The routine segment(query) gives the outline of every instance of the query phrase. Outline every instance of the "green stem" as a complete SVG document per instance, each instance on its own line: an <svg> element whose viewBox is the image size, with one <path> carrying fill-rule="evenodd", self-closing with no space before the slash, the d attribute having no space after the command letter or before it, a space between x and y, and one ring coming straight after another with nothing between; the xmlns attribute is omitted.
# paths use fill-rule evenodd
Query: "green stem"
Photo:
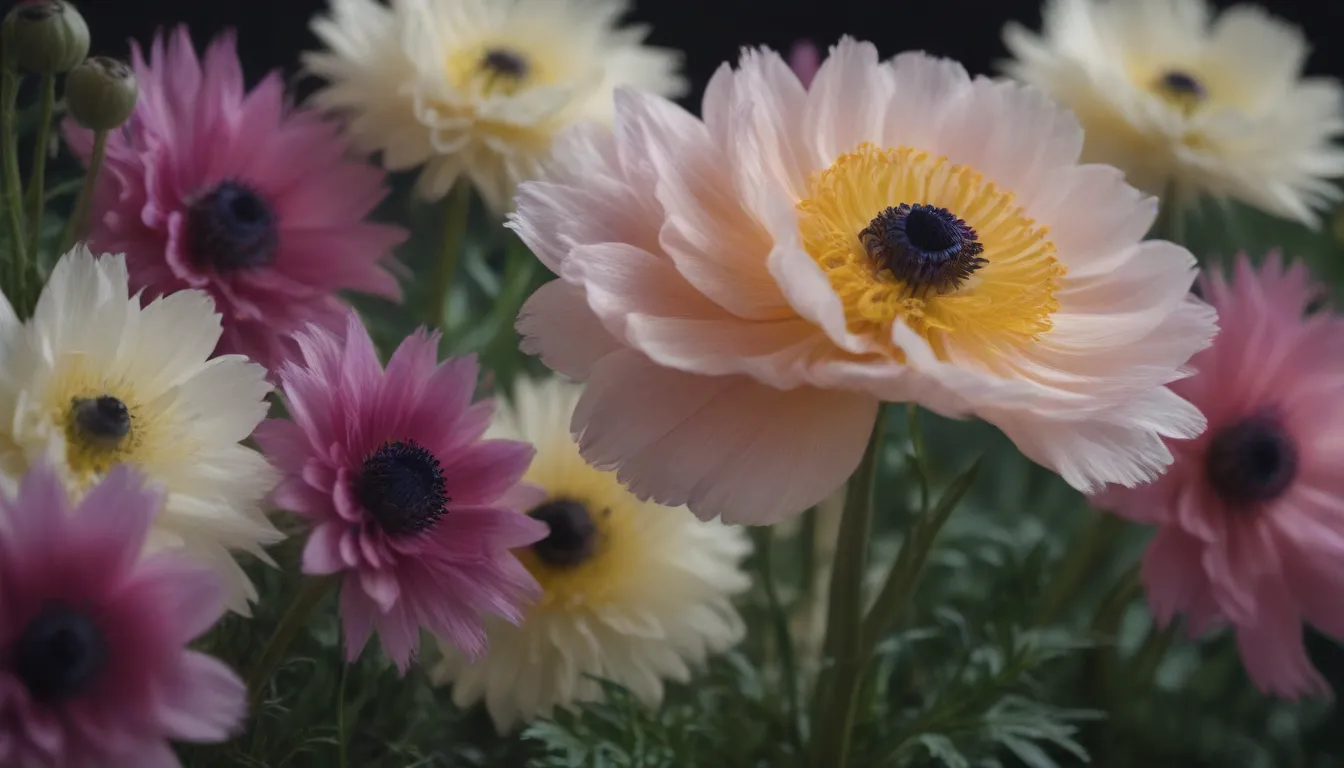
<svg viewBox="0 0 1344 768"><path fill-rule="evenodd" d="M1149 234L1150 239L1163 239L1180 245L1184 244L1185 237L1184 228L1184 212L1181 207L1178 185L1173 181L1168 186L1161 199L1157 218Z"/></svg>
<svg viewBox="0 0 1344 768"><path fill-rule="evenodd" d="M284 657L289 646L311 617L314 611L329 591L337 584L338 576L308 577L303 583L261 653L248 678L248 687L250 698L250 711L255 715L272 675Z"/></svg>
<svg viewBox="0 0 1344 768"><path fill-rule="evenodd" d="M52 121L56 97L56 75L43 75L41 87L40 111L29 181L28 197L29 215L28 223L30 227L28 252L36 260L39 248L45 202L45 186L46 164L51 135Z"/></svg>
<svg viewBox="0 0 1344 768"><path fill-rule="evenodd" d="M1117 675L1118 655L1114 642L1125 611L1143 589L1138 569L1136 566L1120 578L1103 600L1092 623L1092 633L1101 644L1089 650L1086 655L1085 666L1091 681L1090 691L1094 702L1109 712L1113 699L1112 687Z"/></svg>
<svg viewBox="0 0 1344 768"><path fill-rule="evenodd" d="M348 768L348 739L346 719L346 688L350 664L344 659L345 643L344 630L338 629L340 635L337 646L340 669L337 698L338 759L338 768Z"/></svg>
<svg viewBox="0 0 1344 768"><path fill-rule="evenodd" d="M1155 625L1151 627L1143 643L1133 658L1131 669L1125 676L1127 685L1132 689L1138 691L1153 684L1157 672L1177 637L1179 626L1179 622L1173 622L1164 628L1159 628Z"/></svg>
<svg viewBox="0 0 1344 768"><path fill-rule="evenodd" d="M19 76L7 60L0 68L0 117L0 157L2 157L5 205L9 225L12 254L6 265L4 287L12 301L16 298L20 287L17 282L26 266L26 239L22 212L23 193L17 158L18 152L15 124L16 105L19 86Z"/></svg>
<svg viewBox="0 0 1344 768"><path fill-rule="evenodd" d="M827 628L823 653L825 664L817 688L812 737L814 749L813 765L829 768L845 768L849 757L850 740L857 701L861 674L868 661L862 654L863 579L865 574L874 485L877 477L885 426L886 406L879 409L865 453L847 488L830 585Z"/></svg>
<svg viewBox="0 0 1344 768"><path fill-rule="evenodd" d="M444 215L444 227L440 253L438 258L426 323L430 329L446 328L447 323L447 309L463 247L469 217L471 198L471 187L466 181L459 181L449 193Z"/></svg>
<svg viewBox="0 0 1344 768"><path fill-rule="evenodd" d="M1035 624L1039 627L1047 626L1055 620L1111 552L1114 542L1123 529L1125 524L1117 516L1104 512L1094 512L1093 517L1080 537L1072 545L1057 571L1037 613Z"/></svg>
<svg viewBox="0 0 1344 768"><path fill-rule="evenodd" d="M769 607L772 626L780 656L782 684L784 690L790 736L800 756L802 752L802 726L800 722L801 710L799 702L797 666L792 638L789 628L787 615L778 594L773 574L772 527L758 527L752 530L755 541L756 563Z"/></svg>
<svg viewBox="0 0 1344 768"><path fill-rule="evenodd" d="M94 133L94 140L88 167L71 216L67 221L60 242L58 256L67 252L84 233L89 210L96 185L105 156L108 136L107 131L99 131Z"/></svg>
<svg viewBox="0 0 1344 768"><path fill-rule="evenodd" d="M871 607L862 627L862 653L867 657L876 651L877 646L895 623L913 595L920 575L940 532L961 500L974 484L980 462L978 458L970 467L953 481L931 510L924 510L909 531L878 595Z"/></svg>

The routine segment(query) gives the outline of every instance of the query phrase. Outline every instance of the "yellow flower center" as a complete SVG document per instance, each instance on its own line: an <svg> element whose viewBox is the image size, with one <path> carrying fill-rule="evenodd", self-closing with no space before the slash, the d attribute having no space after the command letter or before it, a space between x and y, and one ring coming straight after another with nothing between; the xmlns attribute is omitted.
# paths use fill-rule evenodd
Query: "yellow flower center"
<svg viewBox="0 0 1344 768"><path fill-rule="evenodd" d="M447 63L448 79L462 90L484 96L513 96L529 87L554 81L553 68L547 65L547 57L519 44L505 41L488 41L473 45L463 46L451 54Z"/></svg>
<svg viewBox="0 0 1344 768"><path fill-rule="evenodd" d="M158 455L162 441L157 439L163 431L159 414L140 399L128 383L93 375L76 361L57 372L45 402L51 421L62 428L66 441L66 461L80 482L89 482L115 465L130 462L142 464Z"/></svg>
<svg viewBox="0 0 1344 768"><path fill-rule="evenodd" d="M613 473L598 471L582 461L572 443L547 450L540 445L537 459L524 480L547 490L549 498L529 514L551 526L551 535L528 548L516 550L515 554L540 585L543 594L532 610L566 612L620 602L620 595L640 568L641 551L637 515L641 504L620 485Z"/></svg>
<svg viewBox="0 0 1344 768"><path fill-rule="evenodd" d="M940 359L947 359L950 346L989 361L1007 346L1020 348L1051 329L1051 316L1060 306L1054 295L1065 272L1046 230L1027 217L1010 194L970 168L910 147L884 149L866 143L840 158L810 181L808 197L798 204L803 245L824 272L843 304L849 331L878 340L899 361L905 355L891 343L892 324L903 321L928 341Z"/></svg>
<svg viewBox="0 0 1344 768"><path fill-rule="evenodd" d="M1157 77L1150 86L1153 91L1187 115L1193 114L1208 98L1208 92L1205 84L1194 76L1182 70L1169 70Z"/></svg>

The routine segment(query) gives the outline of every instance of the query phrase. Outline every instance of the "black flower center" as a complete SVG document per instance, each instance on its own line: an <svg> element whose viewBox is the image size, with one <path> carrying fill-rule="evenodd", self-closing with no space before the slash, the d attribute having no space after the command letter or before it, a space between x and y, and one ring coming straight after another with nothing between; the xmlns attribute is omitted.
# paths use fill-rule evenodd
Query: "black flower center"
<svg viewBox="0 0 1344 768"><path fill-rule="evenodd" d="M33 698L40 702L50 702L68 698L82 693L94 682L105 667L108 659L108 646L102 631L90 617L61 604L52 604L26 625L18 636L13 657L18 677Z"/></svg>
<svg viewBox="0 0 1344 768"><path fill-rule="evenodd" d="M979 256L984 250L974 229L945 209L929 205L903 203L879 213L859 235L864 248L877 265L905 284L910 295L921 295L931 291L941 293L957 289L976 270L989 262Z"/></svg>
<svg viewBox="0 0 1344 768"><path fill-rule="evenodd" d="M565 499L555 499L545 503L530 512L530 516L547 524L550 532L546 537L532 545L534 551L541 560L549 565L562 568L575 567L590 558L596 551L598 531L588 510L581 502Z"/></svg>
<svg viewBox="0 0 1344 768"><path fill-rule="evenodd" d="M76 398L72 403L74 425L79 436L92 445L109 448L117 446L129 435L131 428L131 415L126 405L119 399L110 395L104 395L94 398Z"/></svg>
<svg viewBox="0 0 1344 768"><path fill-rule="evenodd" d="M528 60L518 52L504 48L490 48L481 59L480 67L495 76L517 80L525 78L530 70Z"/></svg>
<svg viewBox="0 0 1344 768"><path fill-rule="evenodd" d="M1206 457L1207 481L1221 499L1232 505L1242 506L1274 500L1287 490L1295 478L1298 468L1298 455L1296 446L1275 414L1267 412L1251 416L1221 428L1213 435Z"/></svg>
<svg viewBox="0 0 1344 768"><path fill-rule="evenodd" d="M365 460L355 489L358 498L382 530L392 536L415 534L431 529L445 512L449 498L446 494L444 476L439 461L427 450L415 442L408 440L387 442Z"/></svg>
<svg viewBox="0 0 1344 768"><path fill-rule="evenodd" d="M1177 70L1171 70L1162 74L1157 80L1154 87L1166 99L1187 111L1193 110L1198 104L1206 99L1208 95L1206 88L1197 78L1183 71Z"/></svg>
<svg viewBox="0 0 1344 768"><path fill-rule="evenodd" d="M190 207L187 222L188 242L193 258L199 266L210 267L221 273L266 266L273 262L278 242L276 217L269 204L255 191L237 182L225 181L196 200Z"/></svg>

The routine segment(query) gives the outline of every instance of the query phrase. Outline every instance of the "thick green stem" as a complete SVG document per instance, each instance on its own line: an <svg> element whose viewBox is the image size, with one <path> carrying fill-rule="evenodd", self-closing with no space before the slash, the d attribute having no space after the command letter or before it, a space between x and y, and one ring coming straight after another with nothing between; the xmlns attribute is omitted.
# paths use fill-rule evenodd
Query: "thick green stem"
<svg viewBox="0 0 1344 768"><path fill-rule="evenodd" d="M338 576L308 577L302 584L286 612L281 619L250 673L247 684L250 698L250 710L254 717L263 698L271 677L294 639L308 622L317 607L325 596L338 582Z"/></svg>
<svg viewBox="0 0 1344 768"><path fill-rule="evenodd" d="M4 66L0 66L0 154L3 176L5 205L10 235L11 254L5 265L3 288L13 302L20 289L18 283L20 276L26 268L26 238L23 220L23 193L17 157L18 153L15 118L19 81L18 73L6 61Z"/></svg>
<svg viewBox="0 0 1344 768"><path fill-rule="evenodd" d="M94 133L94 140L88 167L71 216L67 221L59 245L58 254L64 254L73 246L77 238L82 237L85 231L88 213L106 152L108 134L105 130Z"/></svg>
<svg viewBox="0 0 1344 768"><path fill-rule="evenodd" d="M1040 605L1035 622L1038 627L1044 627L1052 623L1110 554L1116 539L1124 528L1124 524L1117 516L1104 512L1094 512L1093 517L1079 538L1073 542Z"/></svg>
<svg viewBox="0 0 1344 768"><path fill-rule="evenodd" d="M443 234L426 320L427 326L431 329L446 328L448 305L462 251L469 218L471 198L471 187L466 181L459 181L449 193L445 209Z"/></svg>
<svg viewBox="0 0 1344 768"><path fill-rule="evenodd" d="M29 180L28 199L29 217L27 222L30 227L28 253L36 260L39 249L45 202L45 181L47 156L50 143L54 109L56 100L56 76L52 74L43 76L39 106L40 112Z"/></svg>
<svg viewBox="0 0 1344 768"><path fill-rule="evenodd" d="M885 427L885 405L878 412L866 451L848 485L830 586L827 628L823 654L824 666L817 688L812 734L814 765L829 768L845 768L848 762L851 734L862 673L868 662L862 653L863 581L866 569L873 491L878 469Z"/></svg>
<svg viewBox="0 0 1344 768"><path fill-rule="evenodd" d="M787 614L778 595L773 572L772 527L757 527L753 531L756 554L756 563L767 600L773 630L780 657L781 669L781 681L785 696L785 703L791 739L801 756L802 750L802 727L800 722L801 710L799 705L798 674L793 641L789 628Z"/></svg>

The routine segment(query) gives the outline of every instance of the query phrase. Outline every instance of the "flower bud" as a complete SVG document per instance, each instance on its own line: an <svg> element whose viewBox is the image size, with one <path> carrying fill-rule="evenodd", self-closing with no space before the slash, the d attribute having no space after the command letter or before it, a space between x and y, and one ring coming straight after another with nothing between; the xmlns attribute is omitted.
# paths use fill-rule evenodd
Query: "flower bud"
<svg viewBox="0 0 1344 768"><path fill-rule="evenodd" d="M17 4L7 15L4 24L5 41L14 46L15 59L21 67L39 75L51 75L68 71L84 60L89 51L90 35L88 27L82 15L67 0L31 0Z"/></svg>
<svg viewBox="0 0 1344 768"><path fill-rule="evenodd" d="M138 95L138 85L134 72L125 62L106 57L91 57L75 67L67 76L65 82L65 99L70 114L79 125L94 131L107 131L121 126L133 113Z"/></svg>

